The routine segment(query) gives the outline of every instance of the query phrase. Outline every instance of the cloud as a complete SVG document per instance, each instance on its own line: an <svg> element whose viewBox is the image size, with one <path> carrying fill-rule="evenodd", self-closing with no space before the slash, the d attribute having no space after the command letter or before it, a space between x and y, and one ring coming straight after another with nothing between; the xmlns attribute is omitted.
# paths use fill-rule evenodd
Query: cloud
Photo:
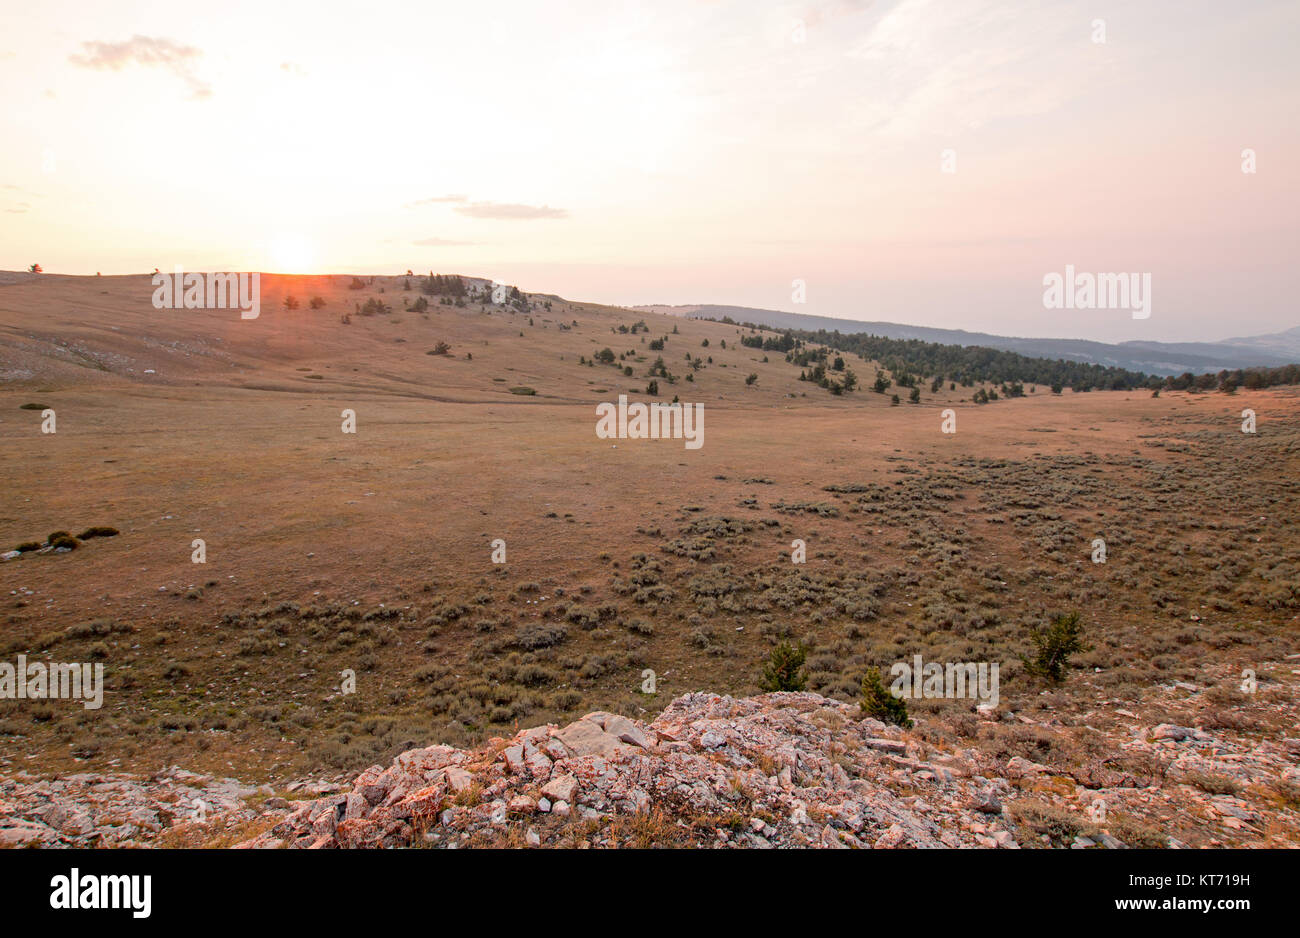
<svg viewBox="0 0 1300 938"><path fill-rule="evenodd" d="M459 214L474 218L506 220L527 220L549 218L566 218L568 214L567 210L545 206L532 206L519 204L488 202L474 202L467 205L458 206L455 210Z"/></svg>
<svg viewBox="0 0 1300 938"><path fill-rule="evenodd" d="M830 2L816 3L810 5L802 15L801 20L808 26L818 25L827 20L833 19L843 15L849 15L859 13L871 6L873 0L830 0Z"/></svg>
<svg viewBox="0 0 1300 938"><path fill-rule="evenodd" d="M856 123L885 134L954 133L1004 120L1030 118L1054 112L1086 91L1114 78L1114 66L1101 48L1089 41L1088 16L1072 16L1073 7L1049 3L1027 5L1009 19L995 0L974 0L953 8L936 0L903 0L881 16L864 39L854 43L846 59L857 64L858 81L871 90L856 102Z"/></svg>
<svg viewBox="0 0 1300 938"><path fill-rule="evenodd" d="M408 203L406 207L416 207L424 205L446 203L462 203L468 201L467 196L457 194L427 198Z"/></svg>
<svg viewBox="0 0 1300 938"><path fill-rule="evenodd" d="M454 204L457 213L467 217L482 219L511 220L525 220L569 217L566 210L545 205L535 206L521 204L484 201L470 202L467 196L462 194L451 194L418 200L407 204L407 208L438 204Z"/></svg>
<svg viewBox="0 0 1300 938"><path fill-rule="evenodd" d="M6 214L23 214L28 212L31 207L31 203L25 200L20 200L9 202L3 210ZM16 185L12 184L0 184L0 189L6 190L13 193L31 197L39 197L39 194Z"/></svg>
<svg viewBox="0 0 1300 938"><path fill-rule="evenodd" d="M470 242L451 239L446 239L438 237L431 237L413 241L412 244L419 246L468 246L476 244L475 242Z"/></svg>
<svg viewBox="0 0 1300 938"><path fill-rule="evenodd" d="M193 64L202 54L201 50L166 38L135 35L131 39L118 42L104 41L86 41L82 43L82 52L70 55L69 59L73 64L96 70L119 71L130 65L165 68L189 85L193 98L200 99L211 95L211 88L193 73Z"/></svg>

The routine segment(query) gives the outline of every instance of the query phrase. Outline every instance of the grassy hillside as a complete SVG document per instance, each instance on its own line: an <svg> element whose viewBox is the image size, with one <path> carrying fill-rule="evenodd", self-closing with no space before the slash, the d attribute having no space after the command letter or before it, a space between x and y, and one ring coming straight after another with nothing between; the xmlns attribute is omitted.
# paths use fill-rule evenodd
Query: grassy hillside
<svg viewBox="0 0 1300 938"><path fill-rule="evenodd" d="M1071 765L1091 759L1088 726L1105 731L1119 708L1186 725L1214 709L1252 739L1283 738L1293 709L1265 693L1247 700L1233 690L1243 666L1255 668L1268 694L1288 695L1283 658L1294 650L1300 536L1294 479L1300 464L1295 388L1207 395L1106 392L1031 395L977 407L964 387L899 405L866 389L836 396L805 381L783 355L742 346L738 327L528 295L529 312L438 305L414 314L399 276L349 291L350 278L264 277L262 317L244 322L233 312L153 310L147 278L45 278L0 286L1 547L105 525L120 531L63 553L29 553L0 565L7 591L2 623L7 655L106 664L104 710L0 701L5 766L118 766L145 771L167 763L270 779L367 765L416 744L469 742L597 709L648 714L685 690L755 693L762 664L778 640L805 643L809 689L851 701L864 671L910 656L1003 662L1002 714L989 724L964 701L924 701L947 745L990 746ZM705 403L705 446L688 451L679 440L599 440L594 405L623 393L642 399L657 356L678 381L661 378L658 399ZM1063 687L1045 690L1019 667L1032 627L1070 609L1082 612L1092 648ZM1073 728L1046 743L1017 732L1018 715L1049 716ZM1221 683L1220 697L1168 698L1177 681ZM394 310L358 317L355 305L374 297ZM1242 434L1240 410L1257 410L1258 434ZM41 433L42 408L57 411L57 434ZM1110 545L1107 564L1089 561L1096 537ZM357 433L342 433L342 410L356 411ZM869 385L875 366L854 358L850 364ZM790 562L794 540L806 542L807 563ZM956 412L956 434L940 431L946 407ZM494 540L507 542L506 564L492 563ZM206 564L192 563L195 538L206 542ZM356 672L356 693L342 694L343 671ZM656 672L657 692L641 693L645 670ZM585 364L609 347L616 364Z"/></svg>

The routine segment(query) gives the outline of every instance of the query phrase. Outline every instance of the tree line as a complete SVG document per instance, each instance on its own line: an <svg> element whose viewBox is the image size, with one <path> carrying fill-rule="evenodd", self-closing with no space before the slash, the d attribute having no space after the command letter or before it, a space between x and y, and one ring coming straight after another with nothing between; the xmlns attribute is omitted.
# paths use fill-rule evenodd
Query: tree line
<svg viewBox="0 0 1300 938"><path fill-rule="evenodd" d="M845 333L823 330L777 329L732 321L752 331L741 338L743 346L786 353L786 360L800 367L827 360L823 353L806 347L814 344L858 355L865 360L875 360L905 387L917 380L911 376L949 382L968 387L978 383L990 383L1016 389L1023 384L1046 385L1057 393L1067 387L1075 391L1148 389L1153 390L1221 390L1229 393L1240 387L1250 389L1300 383L1300 364L1225 370L1197 375L1189 372L1176 376L1159 376L1117 367L1058 359L1039 358L978 345L965 346L910 339L892 339L865 333ZM820 382L826 372L815 368L806 379Z"/></svg>

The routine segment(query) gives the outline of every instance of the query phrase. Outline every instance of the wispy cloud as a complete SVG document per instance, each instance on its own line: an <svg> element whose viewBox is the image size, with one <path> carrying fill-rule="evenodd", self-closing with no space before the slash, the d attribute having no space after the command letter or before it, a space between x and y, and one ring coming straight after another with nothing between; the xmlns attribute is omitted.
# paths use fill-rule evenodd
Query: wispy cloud
<svg viewBox="0 0 1300 938"><path fill-rule="evenodd" d="M505 203L490 201L471 201L465 194L450 194L422 199L408 203L405 207L410 208L440 204L452 204L456 213L467 217L481 219L506 220L527 220L564 218L569 216L567 210L546 205L537 206L515 203Z"/></svg>
<svg viewBox="0 0 1300 938"><path fill-rule="evenodd" d="M82 52L69 55L69 60L76 65L96 70L119 71L130 65L166 68L189 86L193 98L200 99L211 96L211 88L193 72L194 63L202 54L201 50L167 38L136 35L129 39L120 42L106 41L86 41L82 43Z"/></svg>
<svg viewBox="0 0 1300 938"><path fill-rule="evenodd" d="M477 243L472 242L436 237L414 240L412 244L419 246L469 246Z"/></svg>
<svg viewBox="0 0 1300 938"><path fill-rule="evenodd" d="M7 203L2 211L9 214L25 214L31 209L31 203L25 200L21 200ZM13 184L0 184L0 190L5 190L10 193L31 197L39 197L38 193Z"/></svg>
<svg viewBox="0 0 1300 938"><path fill-rule="evenodd" d="M520 204L488 202L475 202L459 206L454 210L460 214L471 218L506 220L526 220L568 217L568 212L563 209L546 206L532 206Z"/></svg>
<svg viewBox="0 0 1300 938"><path fill-rule="evenodd" d="M407 204L407 207L415 207L432 204L455 203L463 203L469 200L466 195L453 194L428 198L415 201Z"/></svg>
<svg viewBox="0 0 1300 938"><path fill-rule="evenodd" d="M1105 47L1089 41L1089 17L1076 5L1028 4L1009 19L995 0L972 0L955 8L937 0L902 0L879 19L864 40L854 43L847 60L858 63L857 75L872 89L855 106L860 123L883 134L952 133L1006 119L1018 119L1051 113L1115 76L1115 66Z"/></svg>

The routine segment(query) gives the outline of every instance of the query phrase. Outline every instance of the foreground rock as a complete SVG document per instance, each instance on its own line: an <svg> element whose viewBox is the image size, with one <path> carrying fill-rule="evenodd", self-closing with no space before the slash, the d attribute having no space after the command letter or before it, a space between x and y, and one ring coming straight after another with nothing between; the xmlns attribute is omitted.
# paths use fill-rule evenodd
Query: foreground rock
<svg viewBox="0 0 1300 938"><path fill-rule="evenodd" d="M184 824L206 825L211 817L227 820L253 820L261 814L244 803L259 790L232 779L217 779L172 767L147 778L118 774L79 773L46 780L23 775L0 779L0 846L77 847L126 847L147 845L165 831Z"/></svg>
<svg viewBox="0 0 1300 938"><path fill-rule="evenodd" d="M391 762L345 778L295 780L278 791L171 769L148 778L85 774L40 780L23 774L0 780L0 846L107 846L194 845L270 848L446 847L627 847L669 846L870 848L1051 847L1285 846L1300 843L1300 755L1290 694L1274 694L1257 715L1276 710L1287 732L1242 734L1186 718L1180 723L1144 720L1142 714L1116 708L1102 749L1097 729L1040 722L1010 711L978 721L969 748L949 745L923 717L910 732L860 716L859 707L809 693L779 693L741 699L695 692L678 698L650 724L596 711L566 726L539 726L467 751L439 745L404 752ZM1162 714L1197 690L1175 687L1156 707ZM1031 743L1043 762L1007 752L1008 745Z"/></svg>
<svg viewBox="0 0 1300 938"><path fill-rule="evenodd" d="M1008 782L972 774L970 765L937 766L906 756L909 746L899 729L857 715L858 707L807 693L781 693L741 699L697 692L675 700L652 724L598 711L566 727L541 726L470 752L439 746L402 753L388 768L373 767L359 776L352 790L300 805L279 823L240 846L294 848L503 845L624 846L677 845L723 846L910 847L1015 846L1015 837L990 810ZM910 793L894 793L901 780Z"/></svg>

